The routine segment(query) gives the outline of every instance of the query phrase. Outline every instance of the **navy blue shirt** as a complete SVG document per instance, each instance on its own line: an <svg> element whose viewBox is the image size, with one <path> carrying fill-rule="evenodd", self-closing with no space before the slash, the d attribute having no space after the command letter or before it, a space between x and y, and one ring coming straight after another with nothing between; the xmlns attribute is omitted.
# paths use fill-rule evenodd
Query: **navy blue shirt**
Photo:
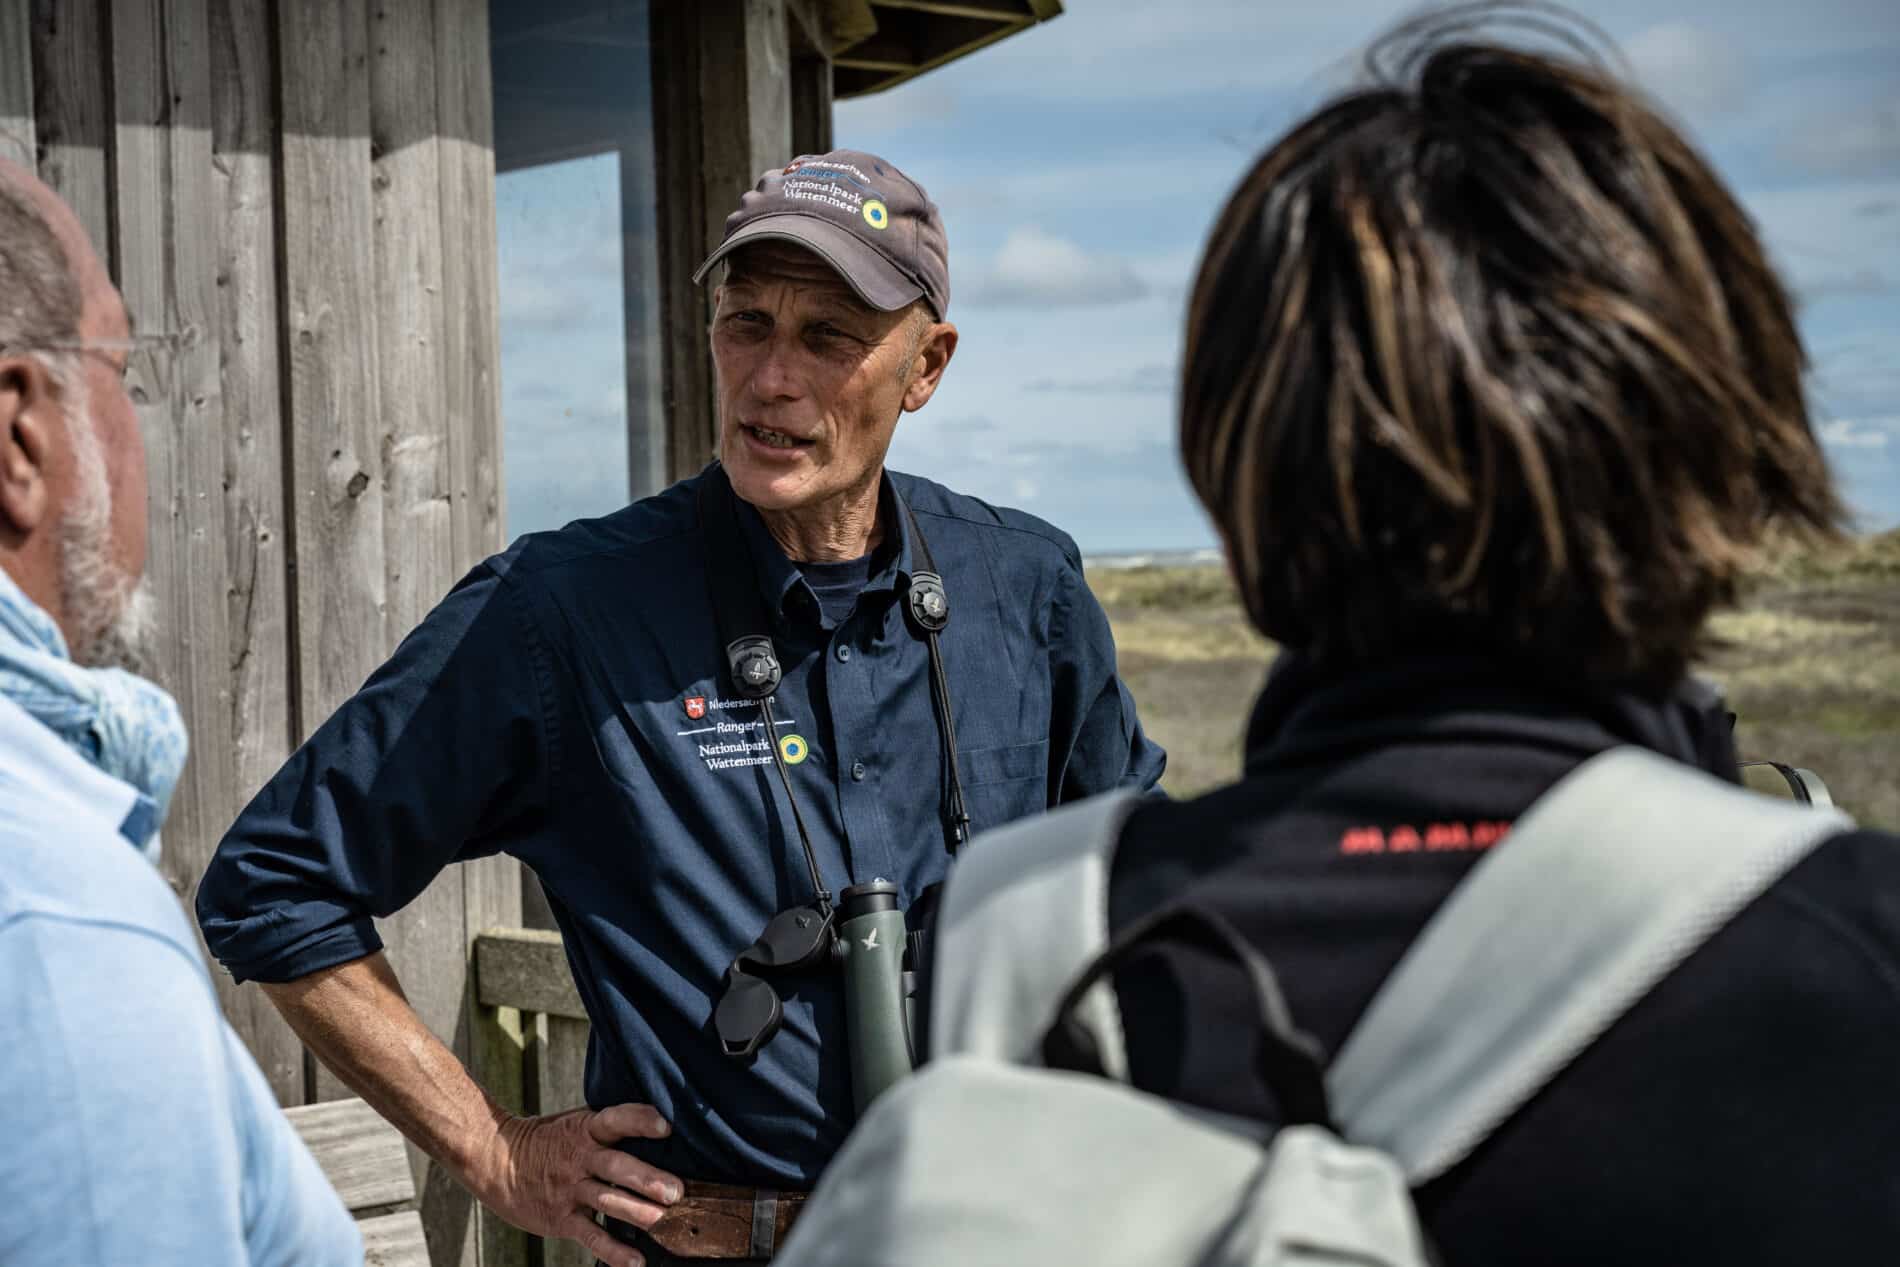
<svg viewBox="0 0 1900 1267"><path fill-rule="evenodd" d="M759 706L731 690L708 592L697 492L717 467L615 514L525 538L472 571L261 791L224 837L196 896L209 949L240 980L288 981L380 949L373 919L404 907L449 863L504 851L530 865L544 884L593 1025L585 1081L591 1106L650 1101L675 1127L667 1141L628 1141L626 1148L687 1178L808 1187L852 1122L841 988L834 973L781 983L785 1024L749 1067L722 1054L709 1021L725 970L776 912L812 899L808 870L763 737ZM897 883L907 904L943 876L949 859L942 817L943 760L924 645L907 627L898 599L908 585L914 543L895 498L909 504L945 582L953 613L941 641L974 831L1121 785L1153 787L1164 765L1117 676L1109 623L1086 586L1073 541L1042 521L894 473L883 485L883 545L850 617L835 627L749 505L738 509L785 675L773 709L825 883L833 891L881 877Z"/></svg>

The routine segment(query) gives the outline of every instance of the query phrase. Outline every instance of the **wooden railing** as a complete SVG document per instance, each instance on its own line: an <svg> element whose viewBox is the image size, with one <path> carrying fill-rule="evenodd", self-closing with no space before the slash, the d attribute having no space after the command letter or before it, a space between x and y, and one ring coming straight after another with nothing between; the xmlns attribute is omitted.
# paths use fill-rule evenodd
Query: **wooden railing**
<svg viewBox="0 0 1900 1267"><path fill-rule="evenodd" d="M559 933L551 931L499 928L476 937L474 966L477 1018L473 1047L474 1073L493 1097L512 1112L553 1113L584 1105L584 1072L589 1023L570 972ZM572 1241L541 1241L482 1213L483 1264L492 1267L590 1267L595 1259Z"/></svg>

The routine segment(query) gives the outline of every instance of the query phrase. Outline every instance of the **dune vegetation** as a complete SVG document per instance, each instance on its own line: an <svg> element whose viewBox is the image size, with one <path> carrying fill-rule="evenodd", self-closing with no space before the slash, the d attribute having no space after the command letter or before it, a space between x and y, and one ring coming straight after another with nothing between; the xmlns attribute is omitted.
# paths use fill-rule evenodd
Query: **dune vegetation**
<svg viewBox="0 0 1900 1267"><path fill-rule="evenodd" d="M1787 547L1777 550L1748 587L1738 608L1717 615L1712 629L1719 644L1699 670L1724 686L1738 715L1737 736L1744 759L1771 759L1818 771L1838 801L1865 824L1900 830L1900 531L1824 551ZM1114 624L1122 671L1139 704L1145 726L1171 754L1165 787L1175 796L1189 795L1233 778L1239 767L1241 728L1275 648L1248 627L1224 570L1219 565L1092 569L1088 579Z"/></svg>

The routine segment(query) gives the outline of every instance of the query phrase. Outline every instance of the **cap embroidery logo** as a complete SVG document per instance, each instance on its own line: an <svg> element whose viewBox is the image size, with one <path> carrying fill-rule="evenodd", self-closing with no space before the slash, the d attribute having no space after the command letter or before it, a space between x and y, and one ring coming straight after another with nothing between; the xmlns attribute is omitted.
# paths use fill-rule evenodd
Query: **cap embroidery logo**
<svg viewBox="0 0 1900 1267"><path fill-rule="evenodd" d="M692 720L699 720L705 717L707 710L707 702L705 697L689 697L684 700L684 706L687 717Z"/></svg>
<svg viewBox="0 0 1900 1267"><path fill-rule="evenodd" d="M863 204L862 213L864 219L873 229L882 230L888 228L888 210L883 202L875 199L869 199Z"/></svg>

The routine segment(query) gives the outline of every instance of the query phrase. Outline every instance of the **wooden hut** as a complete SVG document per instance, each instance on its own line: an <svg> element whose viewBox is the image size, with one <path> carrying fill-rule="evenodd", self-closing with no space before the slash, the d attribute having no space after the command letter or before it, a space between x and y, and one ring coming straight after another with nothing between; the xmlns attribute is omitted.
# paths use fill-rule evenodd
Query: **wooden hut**
<svg viewBox="0 0 1900 1267"><path fill-rule="evenodd" d="M195 746L166 834L165 874L187 901L224 827L291 749L366 677L463 572L506 540L496 174L591 152L617 152L623 191L628 494L699 468L713 444L705 298L689 275L758 171L829 144L832 99L877 91L1059 13L1054 0L0 0L0 151L30 164L73 206L111 269L139 329L173 335L166 351L136 357L129 378L150 451L151 575L168 636L160 677L183 704ZM519 866L497 858L453 869L382 930L397 970L423 1019L511 1095L518 1093L524 1041L532 1073L536 1021L476 1009L469 949L482 931L524 922ZM224 983L220 998L285 1105L347 1095L305 1052L257 989ZM465 1195L419 1156L412 1156L434 1263L520 1260L521 1247L482 1225ZM549 1081L564 1057L543 1062L539 1083L577 1093L577 1081Z"/></svg>

